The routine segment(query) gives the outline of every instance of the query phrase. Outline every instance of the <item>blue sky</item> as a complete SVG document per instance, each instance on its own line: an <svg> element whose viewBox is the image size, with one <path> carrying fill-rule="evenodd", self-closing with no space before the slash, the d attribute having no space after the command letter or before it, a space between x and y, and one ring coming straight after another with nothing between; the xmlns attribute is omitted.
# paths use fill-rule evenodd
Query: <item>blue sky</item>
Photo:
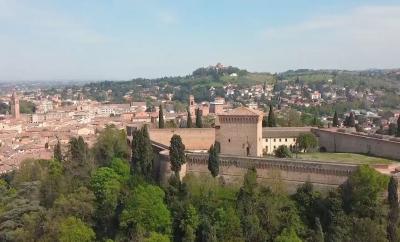
<svg viewBox="0 0 400 242"><path fill-rule="evenodd" d="M328 1L297 0L293 1L243 0L166 0L162 1L142 0L0 0L0 80L126 80L136 77L154 77L190 74L195 68L219 62L255 71L281 72L289 69L308 68L318 69L323 68L355 69L400 67L400 1L346 1L342 0Z"/></svg>

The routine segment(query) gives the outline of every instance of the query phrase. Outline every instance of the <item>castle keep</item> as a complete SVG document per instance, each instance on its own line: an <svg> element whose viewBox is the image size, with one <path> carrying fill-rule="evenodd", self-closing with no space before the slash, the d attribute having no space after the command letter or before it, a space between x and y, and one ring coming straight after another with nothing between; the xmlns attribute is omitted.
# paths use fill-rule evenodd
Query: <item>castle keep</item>
<svg viewBox="0 0 400 242"><path fill-rule="evenodd" d="M262 125L263 113L246 107L239 107L227 113L219 114L216 121L215 132L216 141L220 143L221 150L221 154L244 156L253 156L260 157L263 155L262 138Z"/></svg>

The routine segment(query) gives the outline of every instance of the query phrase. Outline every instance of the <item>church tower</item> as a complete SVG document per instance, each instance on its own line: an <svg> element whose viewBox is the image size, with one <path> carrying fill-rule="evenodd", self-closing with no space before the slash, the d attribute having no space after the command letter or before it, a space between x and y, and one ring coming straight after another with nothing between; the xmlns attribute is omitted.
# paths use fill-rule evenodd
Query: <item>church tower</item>
<svg viewBox="0 0 400 242"><path fill-rule="evenodd" d="M13 118L18 120L20 117L20 110L19 99L16 93L17 92L13 92L11 100L11 113Z"/></svg>

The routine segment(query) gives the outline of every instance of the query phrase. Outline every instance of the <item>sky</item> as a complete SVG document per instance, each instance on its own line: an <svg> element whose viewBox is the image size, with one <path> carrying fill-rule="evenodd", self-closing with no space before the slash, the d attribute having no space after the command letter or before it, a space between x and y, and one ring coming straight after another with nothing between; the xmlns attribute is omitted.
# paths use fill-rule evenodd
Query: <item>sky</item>
<svg viewBox="0 0 400 242"><path fill-rule="evenodd" d="M400 1L380 0L334 0L294 0L290 1L248 0L55 0L0 0L0 80L7 81L22 80L127 80L138 77L149 78L190 74L196 68L220 63L258 72L280 72L291 69L307 68L312 69L341 69L356 70L374 68L400 68Z"/></svg>

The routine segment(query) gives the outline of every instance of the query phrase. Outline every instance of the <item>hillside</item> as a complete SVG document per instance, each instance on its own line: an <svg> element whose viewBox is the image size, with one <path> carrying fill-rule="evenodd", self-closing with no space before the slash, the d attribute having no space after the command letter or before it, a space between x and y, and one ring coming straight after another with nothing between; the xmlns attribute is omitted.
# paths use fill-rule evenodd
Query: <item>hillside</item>
<svg viewBox="0 0 400 242"><path fill-rule="evenodd" d="M321 85L328 82L332 82L338 86L351 87L362 87L377 88L391 92L398 90L400 87L400 69L384 70L349 71L345 70L313 70L307 69L291 70L277 74L273 74L266 72L254 73L235 67L219 65L199 68L190 75L185 76L167 77L152 79L137 78L129 81L109 81L97 82L84 85L82 91L85 96L101 101L107 100L107 92L111 89L111 102L124 102L123 96L130 92L135 100L143 100L139 93L145 89L150 89L155 87L159 87L158 94L174 93L174 100L185 101L191 93L198 101L211 100L209 89L215 87L214 94L218 96L223 96L224 92L223 87L229 84L236 85L241 89L249 87L258 84L275 84L285 80L292 82L299 82L314 85ZM63 97L68 97L67 88L64 88ZM68 87L74 89L81 89L81 86Z"/></svg>

